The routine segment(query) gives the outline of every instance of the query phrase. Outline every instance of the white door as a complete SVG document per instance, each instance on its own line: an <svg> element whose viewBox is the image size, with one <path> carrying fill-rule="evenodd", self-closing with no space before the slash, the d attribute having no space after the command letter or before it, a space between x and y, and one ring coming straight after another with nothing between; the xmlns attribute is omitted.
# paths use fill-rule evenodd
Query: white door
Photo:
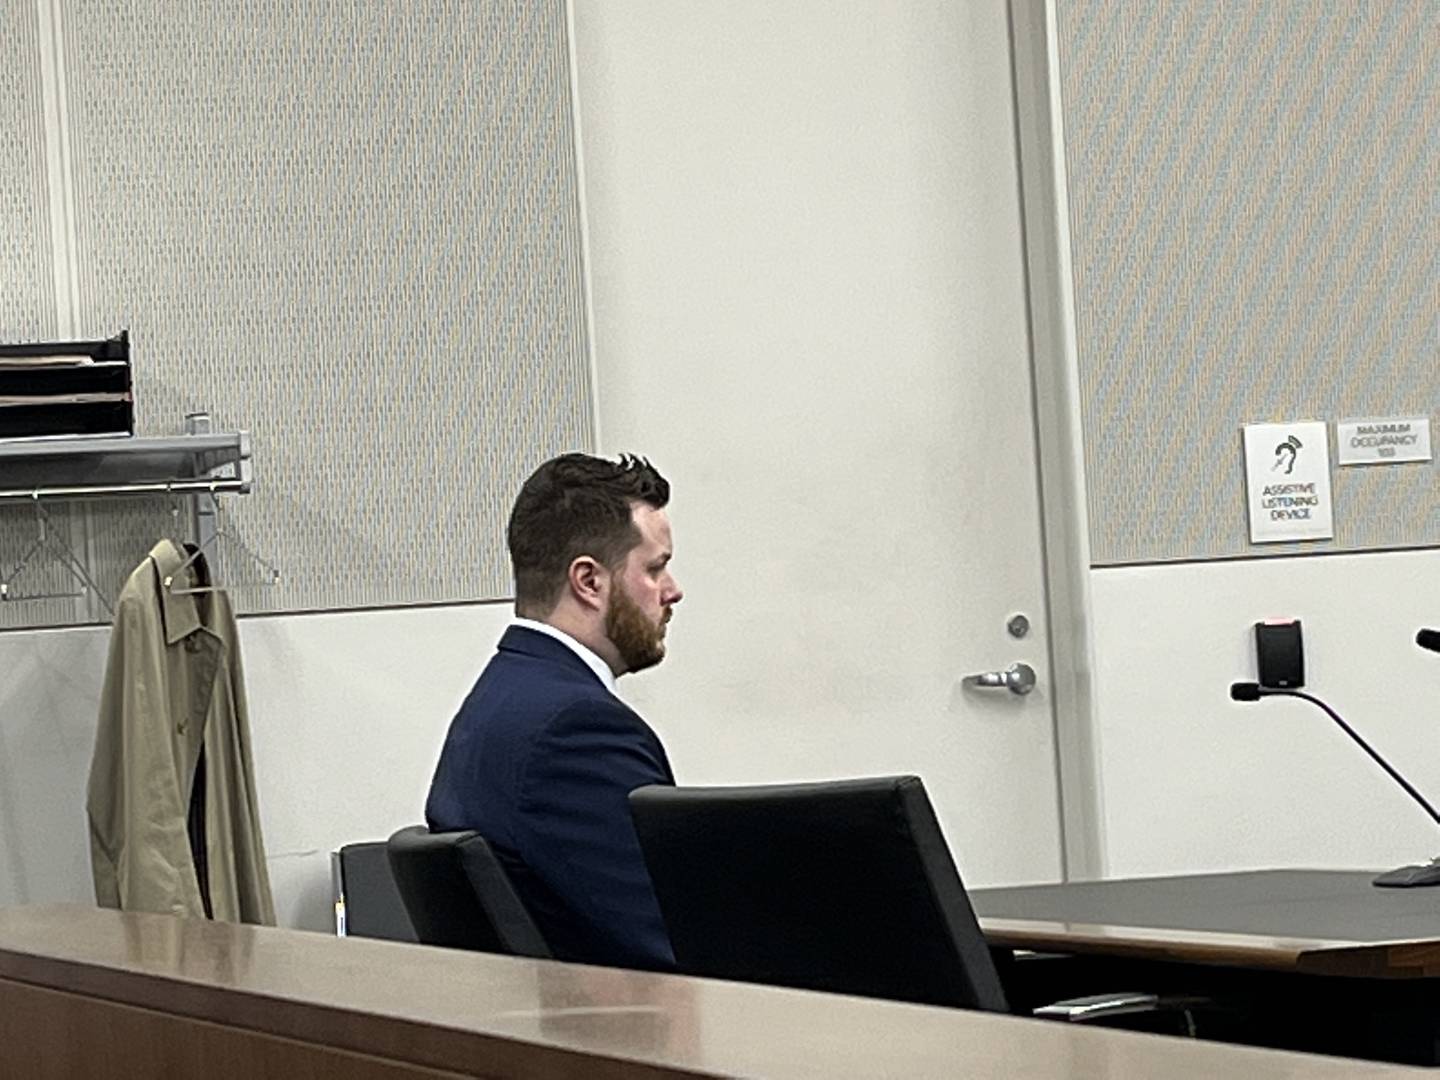
<svg viewBox="0 0 1440 1080"><path fill-rule="evenodd" d="M657 670L621 681L624 693L664 736L680 783L754 782L907 772L923 776L965 879L972 885L1059 879L1061 850L1009 42L1005 0L572 0L602 449L644 452L672 479L677 576L688 593L670 630L670 658ZM962 677L1023 662L1038 674L1034 693L966 689ZM1025 614L1030 633L1012 637L1006 621Z"/></svg>

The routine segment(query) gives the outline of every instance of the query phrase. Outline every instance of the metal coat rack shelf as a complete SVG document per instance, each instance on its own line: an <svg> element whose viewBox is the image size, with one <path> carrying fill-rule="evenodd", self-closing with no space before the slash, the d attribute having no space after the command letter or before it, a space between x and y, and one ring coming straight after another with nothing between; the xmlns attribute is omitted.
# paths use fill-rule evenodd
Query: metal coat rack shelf
<svg viewBox="0 0 1440 1080"><path fill-rule="evenodd" d="M197 415L187 419L195 433L168 437L124 437L39 439L0 443L0 502L66 498L102 498L162 494L247 493L251 490L250 438L247 432L210 433L208 417Z"/></svg>
<svg viewBox="0 0 1440 1080"><path fill-rule="evenodd" d="M187 415L184 435L157 437L57 437L0 442L0 506L33 503L38 517L43 517L42 503L54 500L85 500L148 496L186 497L191 500L193 534L200 549L208 549L220 534L217 496L249 494L252 486L252 464L249 432L213 433L208 413ZM278 580L278 571L247 551ZM88 574L74 575L92 586Z"/></svg>

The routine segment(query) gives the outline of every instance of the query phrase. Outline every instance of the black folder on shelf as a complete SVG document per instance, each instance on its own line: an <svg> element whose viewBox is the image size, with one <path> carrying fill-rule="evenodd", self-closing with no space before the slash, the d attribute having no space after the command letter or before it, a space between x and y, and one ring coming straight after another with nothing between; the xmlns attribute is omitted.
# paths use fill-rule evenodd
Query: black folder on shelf
<svg viewBox="0 0 1440 1080"><path fill-rule="evenodd" d="M104 341L52 342L0 345L0 439L26 439L85 436L126 436L134 434L134 399L128 335L125 331Z"/></svg>

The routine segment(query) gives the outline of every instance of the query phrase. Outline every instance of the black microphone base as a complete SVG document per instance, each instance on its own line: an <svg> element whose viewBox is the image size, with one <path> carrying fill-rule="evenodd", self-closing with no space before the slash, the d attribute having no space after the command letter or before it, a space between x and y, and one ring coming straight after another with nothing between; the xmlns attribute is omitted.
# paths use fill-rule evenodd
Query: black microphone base
<svg viewBox="0 0 1440 1080"><path fill-rule="evenodd" d="M1440 885L1440 855L1428 864L1404 866L1378 875L1373 881L1375 886L1404 888Z"/></svg>

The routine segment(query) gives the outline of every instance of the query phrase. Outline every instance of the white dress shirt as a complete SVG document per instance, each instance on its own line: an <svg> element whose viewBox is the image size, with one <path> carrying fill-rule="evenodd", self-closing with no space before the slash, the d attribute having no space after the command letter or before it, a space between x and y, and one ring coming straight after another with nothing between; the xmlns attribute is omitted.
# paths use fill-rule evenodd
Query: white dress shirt
<svg viewBox="0 0 1440 1080"><path fill-rule="evenodd" d="M546 623L517 616L512 619L511 626L520 627L542 633L562 643L572 650L595 674L612 694L616 693L616 677L607 664L593 651L566 633Z"/></svg>

